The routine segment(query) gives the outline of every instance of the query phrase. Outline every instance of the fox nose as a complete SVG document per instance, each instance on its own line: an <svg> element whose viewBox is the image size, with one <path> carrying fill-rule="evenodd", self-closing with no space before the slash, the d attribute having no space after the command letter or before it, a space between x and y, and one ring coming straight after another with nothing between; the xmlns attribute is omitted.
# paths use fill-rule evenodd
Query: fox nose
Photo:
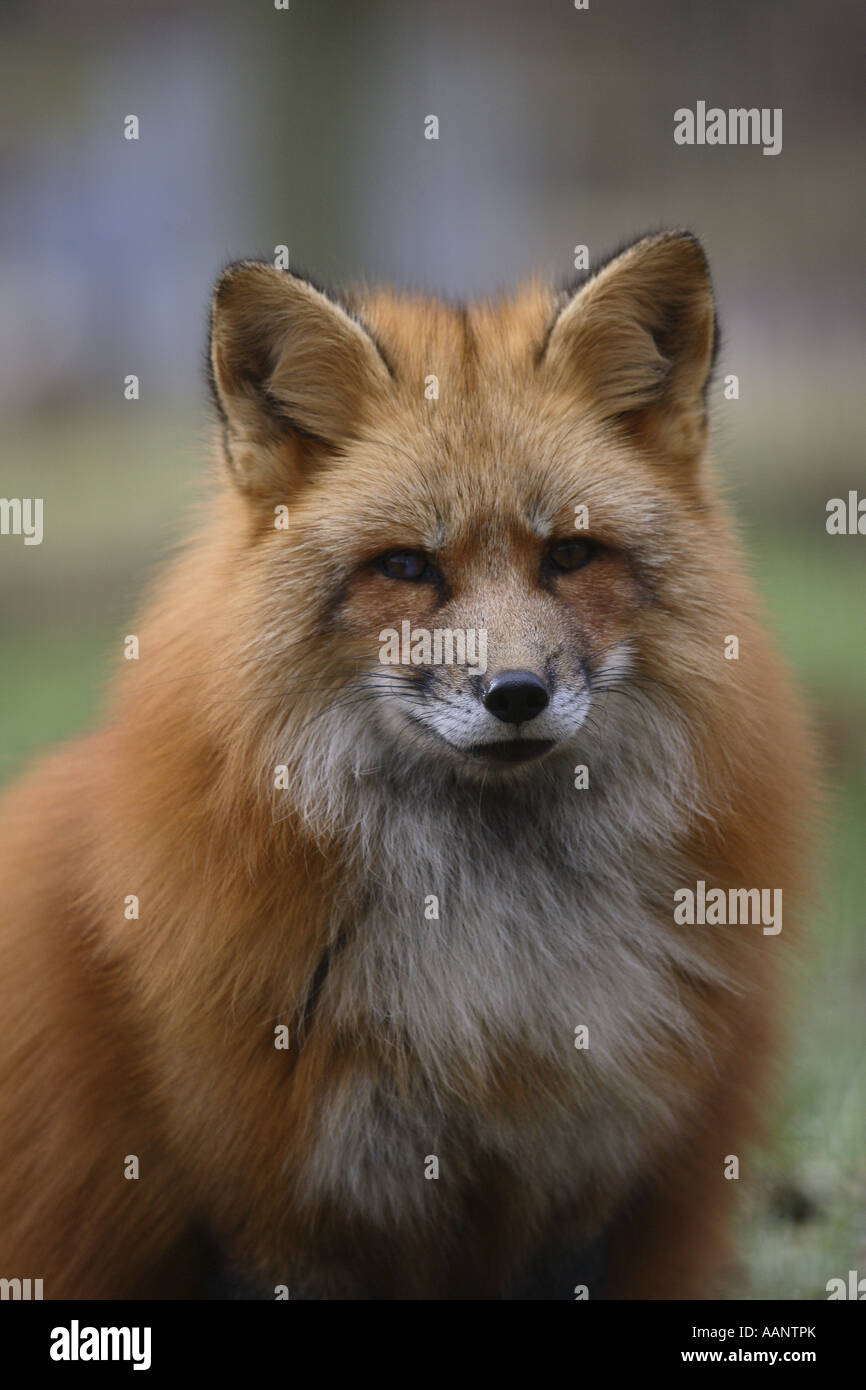
<svg viewBox="0 0 866 1390"><path fill-rule="evenodd" d="M539 677L529 670L506 670L494 676L488 685L483 697L483 703L488 711L503 722L517 724L524 723L537 717L549 704L550 696L547 686Z"/></svg>

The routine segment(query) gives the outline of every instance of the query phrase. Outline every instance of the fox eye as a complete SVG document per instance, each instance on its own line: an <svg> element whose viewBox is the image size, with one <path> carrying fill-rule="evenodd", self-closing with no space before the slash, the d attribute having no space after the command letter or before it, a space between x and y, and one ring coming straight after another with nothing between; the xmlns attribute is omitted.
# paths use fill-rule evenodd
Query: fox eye
<svg viewBox="0 0 866 1390"><path fill-rule="evenodd" d="M423 552L411 550L395 550L387 553L381 557L378 563L383 573L390 578L403 581L418 582L432 577L432 570L427 557Z"/></svg>
<svg viewBox="0 0 866 1390"><path fill-rule="evenodd" d="M570 538L553 543L548 555L556 568L567 571L579 569L588 563L594 554L592 542Z"/></svg>

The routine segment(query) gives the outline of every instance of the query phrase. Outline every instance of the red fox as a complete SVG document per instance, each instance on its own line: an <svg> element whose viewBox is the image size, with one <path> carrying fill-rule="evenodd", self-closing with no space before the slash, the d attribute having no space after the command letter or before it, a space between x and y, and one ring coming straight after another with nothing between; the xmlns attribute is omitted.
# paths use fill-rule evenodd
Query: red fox
<svg viewBox="0 0 866 1390"><path fill-rule="evenodd" d="M213 294L210 362L225 465L198 533L164 578L137 627L138 660L123 661L108 724L46 759L4 798L1 824L3 1061L0 1082L0 1275L43 1279L45 1298L253 1296L351 1299L680 1298L712 1296L728 1265L732 1203L771 1080L781 959L798 913L811 796L810 741L798 701L758 622L727 512L707 463L707 398L718 334L707 258L689 232L645 236L561 294L536 283L506 301L461 306L386 292L331 296L303 277L250 261L228 267Z"/></svg>

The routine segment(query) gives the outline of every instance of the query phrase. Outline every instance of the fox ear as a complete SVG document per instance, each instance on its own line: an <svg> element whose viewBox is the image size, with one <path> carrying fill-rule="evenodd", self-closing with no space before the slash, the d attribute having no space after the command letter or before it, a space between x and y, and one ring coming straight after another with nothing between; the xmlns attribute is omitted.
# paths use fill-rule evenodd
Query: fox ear
<svg viewBox="0 0 866 1390"><path fill-rule="evenodd" d="M211 306L210 359L212 390L223 423L226 456L239 485L253 493L286 487L287 472L302 475L315 450L338 447L353 436L370 401L379 394L390 379L390 370L371 336L349 312L306 280L263 263L239 262L223 272L216 285Z"/></svg>
<svg viewBox="0 0 866 1390"><path fill-rule="evenodd" d="M564 390L579 397L674 462L693 463L701 453L706 439L706 390L716 350L716 331L713 293L707 260L699 241L691 233L676 231L643 238L608 263L564 303L551 329L538 365Z"/></svg>

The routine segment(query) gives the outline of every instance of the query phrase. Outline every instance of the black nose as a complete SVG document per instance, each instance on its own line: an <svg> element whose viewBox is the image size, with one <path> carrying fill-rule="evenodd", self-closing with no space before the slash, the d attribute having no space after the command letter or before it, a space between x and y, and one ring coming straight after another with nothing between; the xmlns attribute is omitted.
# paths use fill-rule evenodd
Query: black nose
<svg viewBox="0 0 866 1390"><path fill-rule="evenodd" d="M548 706L550 698L548 688L542 680L529 670L507 670L498 674L490 681L483 698L483 703L488 711L503 722L518 724L534 719Z"/></svg>

